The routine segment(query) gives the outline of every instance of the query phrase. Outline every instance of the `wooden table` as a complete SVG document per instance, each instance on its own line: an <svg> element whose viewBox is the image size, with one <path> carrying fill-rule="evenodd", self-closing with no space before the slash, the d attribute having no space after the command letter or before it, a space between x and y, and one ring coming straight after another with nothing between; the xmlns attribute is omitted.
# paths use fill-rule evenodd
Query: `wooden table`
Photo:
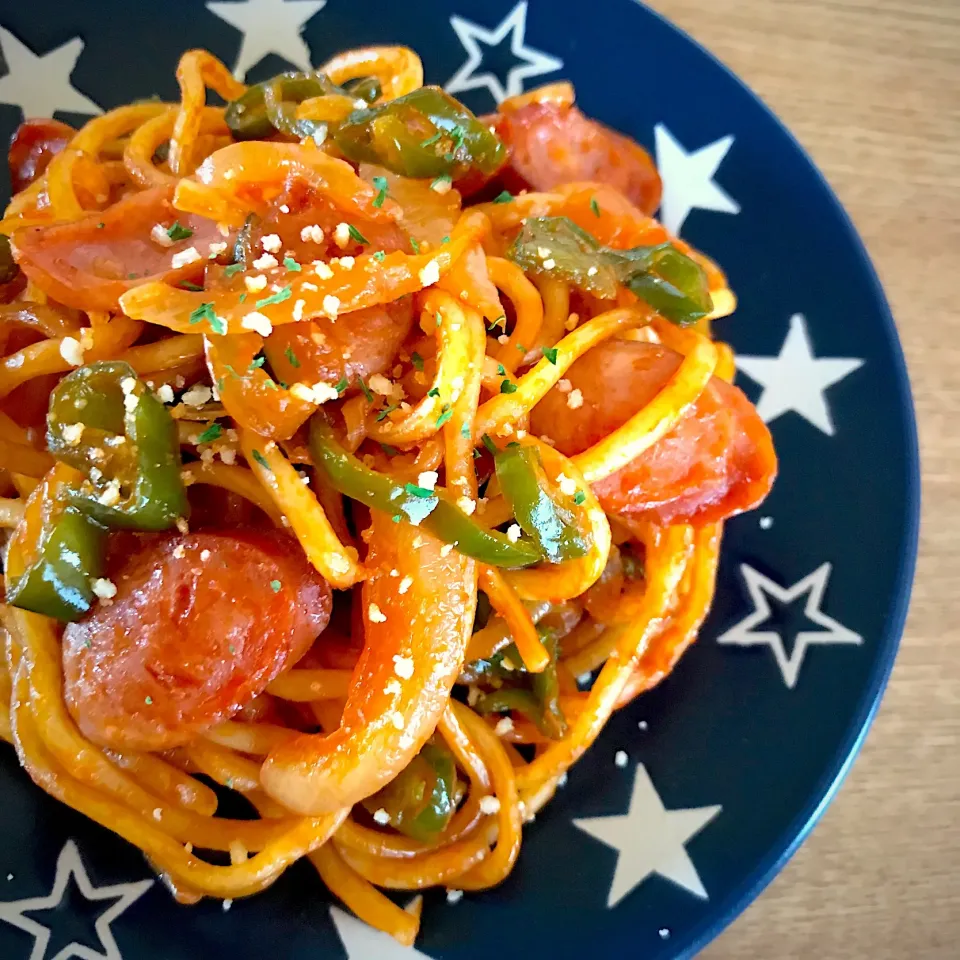
<svg viewBox="0 0 960 960"><path fill-rule="evenodd" d="M923 466L923 518L918 569L906 633L884 702L859 760L824 819L790 864L753 906L701 955L707 960L956 960L960 955L960 431L960 86L960 0L646 0L730 66L776 111L813 157L852 216L874 260L890 300L909 365L919 423Z"/></svg>

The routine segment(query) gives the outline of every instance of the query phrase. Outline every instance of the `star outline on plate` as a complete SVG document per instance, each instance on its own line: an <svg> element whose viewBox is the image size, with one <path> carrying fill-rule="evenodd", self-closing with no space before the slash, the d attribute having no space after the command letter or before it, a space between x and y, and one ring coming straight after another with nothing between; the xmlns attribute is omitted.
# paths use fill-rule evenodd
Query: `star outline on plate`
<svg viewBox="0 0 960 960"><path fill-rule="evenodd" d="M297 69L306 72L313 70L311 52L302 34L307 23L326 6L327 0L211 0L205 4L209 11L241 33L242 37L233 71L235 77L242 81L249 71L271 53L281 57Z"/></svg>
<svg viewBox="0 0 960 960"><path fill-rule="evenodd" d="M97 115L103 112L100 106L74 86L70 79L85 45L81 37L75 36L46 53L38 54L4 26L0 24L0 46L7 71L0 79L0 103L21 108L24 117L52 117L56 111L84 114Z"/></svg>
<svg viewBox="0 0 960 960"><path fill-rule="evenodd" d="M450 94L461 93L486 87L498 104L509 96L514 96L523 92L525 79L554 72L563 68L563 60L526 45L526 30L527 0L521 0L495 28L489 30L456 14L450 17L450 23L468 55L464 63L444 86ZM506 88L498 76L492 72L476 73L484 60L478 41L489 47L498 46L511 33L511 53L523 63L514 65L508 72Z"/></svg>
<svg viewBox="0 0 960 960"><path fill-rule="evenodd" d="M664 227L673 235L678 237L690 213L696 209L737 215L741 209L740 204L715 182L714 177L736 139L731 135L727 135L695 150L687 151L662 122L654 127L656 163L662 182L660 219Z"/></svg>
<svg viewBox="0 0 960 960"><path fill-rule="evenodd" d="M607 899L607 908L613 908L651 876L658 875L701 900L709 899L707 891L685 846L722 812L721 805L667 810L643 763L636 765L630 800L626 814L573 819L574 826L617 852L616 864Z"/></svg>
<svg viewBox="0 0 960 960"><path fill-rule="evenodd" d="M28 960L45 960L50 934L50 928L25 914L58 907L63 900L71 876L87 902L111 900L117 901L97 917L94 926L104 951L93 951L89 946L73 941L48 960L67 960L72 957L81 960L123 960L111 930L111 924L156 883L151 879L98 887L94 887L86 871L76 843L71 839L65 843L58 857L53 885L48 895L0 903L0 920L29 933L36 938Z"/></svg>
<svg viewBox="0 0 960 960"><path fill-rule="evenodd" d="M839 645L863 645L863 637L822 611L823 599L832 569L831 562L825 563L786 589L746 563L739 566L755 610L717 638L717 644L747 647L767 645L771 648L787 689L795 689L808 648L812 646ZM805 615L810 621L826 628L822 631L799 631L788 655L780 630L754 630L770 618L772 611L766 595L770 595L782 603L791 603L805 593L809 594L803 610Z"/></svg>
<svg viewBox="0 0 960 960"><path fill-rule="evenodd" d="M836 429L826 396L827 390L864 365L864 359L818 356L814 353L807 320L801 312L791 315L788 331L777 357L769 357L738 354L735 359L737 369L763 388L755 409L764 421L769 424L785 413L793 411L828 436L835 436Z"/></svg>

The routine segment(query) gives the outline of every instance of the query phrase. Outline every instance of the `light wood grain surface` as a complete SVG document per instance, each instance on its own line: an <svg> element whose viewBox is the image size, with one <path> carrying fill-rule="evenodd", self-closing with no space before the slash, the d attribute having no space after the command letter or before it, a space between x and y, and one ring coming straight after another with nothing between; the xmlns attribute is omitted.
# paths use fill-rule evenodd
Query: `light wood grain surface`
<svg viewBox="0 0 960 960"><path fill-rule="evenodd" d="M924 500L919 563L907 629L884 702L861 755L831 808L790 864L757 901L702 954L704 960L918 960L960 958L960 417L960 0L649 0L650 4L697 39L736 72L776 111L813 157L852 216L874 260L892 306L909 365L920 429Z"/></svg>

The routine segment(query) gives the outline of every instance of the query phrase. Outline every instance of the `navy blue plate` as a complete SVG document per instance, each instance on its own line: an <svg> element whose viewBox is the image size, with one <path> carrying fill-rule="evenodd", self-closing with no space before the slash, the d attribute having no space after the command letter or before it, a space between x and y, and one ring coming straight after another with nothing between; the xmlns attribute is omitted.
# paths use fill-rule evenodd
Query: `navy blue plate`
<svg viewBox="0 0 960 960"><path fill-rule="evenodd" d="M514 0L390 0L235 0L155 3L36 0L0 12L0 135L7 137L25 112L76 121L138 97L178 95L173 71L186 47L205 46L251 81L323 60L343 47L389 42L408 44L423 56L428 82L445 84L478 112L490 111L498 98L564 76L574 81L583 111L633 136L656 155L666 186L662 216L669 227L722 263L741 302L735 315L717 326L739 353L739 381L770 424L781 461L781 476L762 510L728 523L715 605L698 642L667 681L619 715L526 834L518 868L501 888L448 904L441 891L427 894L418 955L431 958L638 956L659 960L691 956L739 913L783 865L829 801L863 738L892 665L906 610L916 551L918 512L918 451L908 380L891 316L863 247L835 197L793 139L747 89L691 40L632 0L528 4ZM418 956L374 935L329 899L311 867L297 864L269 891L223 910L219 902L177 907L133 847L56 803L30 784L9 748L0 746L0 955L8 960L78 957L195 960L199 957L344 957L360 960Z"/></svg>

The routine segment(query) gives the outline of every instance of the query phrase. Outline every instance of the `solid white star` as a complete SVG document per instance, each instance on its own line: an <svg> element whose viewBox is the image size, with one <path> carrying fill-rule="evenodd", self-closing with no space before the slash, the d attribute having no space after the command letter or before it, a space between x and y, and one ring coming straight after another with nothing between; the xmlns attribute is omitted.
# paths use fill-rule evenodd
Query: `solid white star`
<svg viewBox="0 0 960 960"><path fill-rule="evenodd" d="M154 884L153 879L96 888L90 882L74 841L70 840L64 846L58 858L53 889L48 896L31 898L13 902L0 902L0 919L33 935L35 939L29 960L44 960L51 931L25 913L59 908L65 894L69 878L73 876L77 886L87 901L101 901L115 899L116 903L98 917L94 925L103 949L95 951L90 947L76 942L68 944L49 960L68 960L73 957L82 960L123 960L109 925Z"/></svg>
<svg viewBox="0 0 960 960"><path fill-rule="evenodd" d="M75 37L46 54L37 55L10 32L0 26L0 41L8 72L0 81L0 103L18 106L22 109L25 117L51 117L56 110L88 114L98 114L102 112L99 106L71 85L70 76L85 44L80 37Z"/></svg>
<svg viewBox="0 0 960 960"><path fill-rule="evenodd" d="M504 20L491 32L472 22L456 15L451 16L450 21L468 55L468 59L445 85L448 92L453 93L487 87L497 103L508 97L523 93L523 83L525 79L559 70L563 67L563 61L525 45L527 2L523 1L517 4ZM524 62L509 69L506 89L502 85L498 76L490 72L479 74L473 72L482 64L483 56L478 45L478 40L488 46L498 46L511 32L511 53Z"/></svg>
<svg viewBox="0 0 960 960"><path fill-rule="evenodd" d="M808 647L813 645L862 644L863 638L823 612L820 608L832 565L827 562L789 588L784 588L745 564L741 564L741 571L754 606L754 611L719 637L718 644L744 646L767 645L771 647L787 688L794 688ZM823 631L804 631L797 634L790 656L787 655L781 634L776 630L753 630L768 619L772 612L766 595L770 596L787 605L804 594L809 593L803 611L809 620L825 628Z"/></svg>
<svg viewBox="0 0 960 960"><path fill-rule="evenodd" d="M235 77L242 80L249 69L270 53L277 54L302 71L312 70L310 51L300 33L306 23L325 6L327 0L251 0L224 2L216 1L205 4L210 11L243 33L243 39L234 70Z"/></svg>
<svg viewBox="0 0 960 960"><path fill-rule="evenodd" d="M330 914L347 954L347 960L370 960L375 957L379 960L432 960L427 956L413 947L405 947L389 935L373 928L335 906L330 906Z"/></svg>
<svg viewBox="0 0 960 960"><path fill-rule="evenodd" d="M800 313L791 317L789 330L778 357L736 356L736 366L764 388L756 409L765 422L769 423L787 411L793 410L826 434L833 436L835 431L824 391L863 365L864 360L854 358L818 358L814 355L805 319Z"/></svg>
<svg viewBox="0 0 960 960"><path fill-rule="evenodd" d="M734 136L728 135L689 154L663 124L657 124L654 131L657 163L663 186L660 214L661 222L674 236L678 236L689 213L695 208L738 215L741 206L713 181L715 173L734 141Z"/></svg>
<svg viewBox="0 0 960 960"><path fill-rule="evenodd" d="M615 871L607 902L608 907L613 907L645 879L655 873L660 875L700 898L708 900L708 894L684 846L722 811L720 806L674 810L666 810L644 766L640 763L636 769L629 809L625 815L598 817L574 820L574 825L618 852Z"/></svg>

